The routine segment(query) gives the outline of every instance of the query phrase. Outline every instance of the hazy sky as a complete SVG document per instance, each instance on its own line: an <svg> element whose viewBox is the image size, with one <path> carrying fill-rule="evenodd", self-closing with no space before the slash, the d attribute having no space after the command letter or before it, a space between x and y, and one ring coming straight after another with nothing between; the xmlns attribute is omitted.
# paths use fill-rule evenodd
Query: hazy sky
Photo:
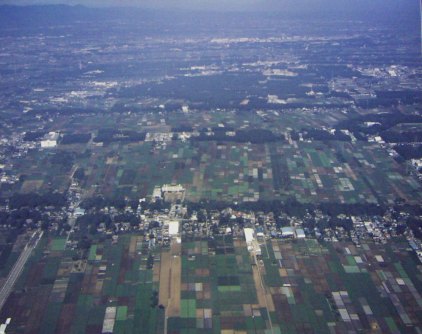
<svg viewBox="0 0 422 334"><path fill-rule="evenodd" d="M411 5L417 4L419 0L69 0L65 1L61 0L0 0L0 4L19 4L23 5L40 4L70 4L68 5L80 4L90 6L125 6L158 7L192 9L211 9L222 10L226 9L235 10L253 9L276 10L290 9L301 10L309 10L310 8L331 10L335 9L340 10L353 10L357 9L362 10L366 9L371 10L375 10L381 8L394 10Z"/></svg>

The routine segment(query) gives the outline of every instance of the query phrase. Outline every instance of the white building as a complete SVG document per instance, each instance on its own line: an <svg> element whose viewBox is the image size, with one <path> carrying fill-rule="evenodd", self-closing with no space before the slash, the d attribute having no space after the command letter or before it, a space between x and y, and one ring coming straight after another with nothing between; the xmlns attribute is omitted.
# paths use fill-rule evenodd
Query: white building
<svg viewBox="0 0 422 334"><path fill-rule="evenodd" d="M244 233L246 242L248 245L255 239L254 236L254 230L251 228L244 228Z"/></svg>
<svg viewBox="0 0 422 334"><path fill-rule="evenodd" d="M251 228L244 228L244 232L246 243L247 243L248 251L255 254L256 255L261 255L261 249L258 242L255 237L254 232L255 231Z"/></svg>
<svg viewBox="0 0 422 334"><path fill-rule="evenodd" d="M180 185L172 185L166 184L162 186L161 191L165 201L169 202L184 201L185 195L185 190L183 186L179 184Z"/></svg>
<svg viewBox="0 0 422 334"><path fill-rule="evenodd" d="M296 229L296 236L298 239L302 239L306 238L306 237L305 233L303 229Z"/></svg>
<svg viewBox="0 0 422 334"><path fill-rule="evenodd" d="M293 228L291 227L284 227L281 229L282 233L282 237L287 238L296 236L295 235L295 233Z"/></svg>
<svg viewBox="0 0 422 334"><path fill-rule="evenodd" d="M0 327L0 334L6 334L6 329L9 324L10 324L11 320L11 318L7 318L7 319L4 324L1 324Z"/></svg>
<svg viewBox="0 0 422 334"><path fill-rule="evenodd" d="M177 185L166 184L162 186L162 192L173 192L184 191L184 187L180 185L181 184Z"/></svg>
<svg viewBox="0 0 422 334"><path fill-rule="evenodd" d="M43 139L41 142L41 147L44 148L52 148L56 146L57 146L57 142L59 138L59 133L57 132L49 132Z"/></svg>
<svg viewBox="0 0 422 334"><path fill-rule="evenodd" d="M182 112L187 113L189 112L189 106L185 105L183 105L182 108Z"/></svg>
<svg viewBox="0 0 422 334"><path fill-rule="evenodd" d="M179 221L173 220L171 220L166 223L168 226L169 236L172 237L177 236L179 233L180 224Z"/></svg>
<svg viewBox="0 0 422 334"><path fill-rule="evenodd" d="M161 188L159 187L155 187L153 191L152 198L154 200L160 200L162 199L162 195Z"/></svg>
<svg viewBox="0 0 422 334"><path fill-rule="evenodd" d="M411 159L411 162L414 167L418 169L421 169L422 167L422 159Z"/></svg>
<svg viewBox="0 0 422 334"><path fill-rule="evenodd" d="M74 214L75 217L79 217L85 215L85 209L79 207L75 209Z"/></svg>

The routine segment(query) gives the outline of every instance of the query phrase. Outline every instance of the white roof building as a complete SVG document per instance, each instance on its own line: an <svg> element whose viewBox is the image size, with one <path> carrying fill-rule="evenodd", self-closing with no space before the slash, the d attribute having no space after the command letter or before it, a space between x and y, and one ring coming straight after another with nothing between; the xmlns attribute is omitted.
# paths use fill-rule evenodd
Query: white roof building
<svg viewBox="0 0 422 334"><path fill-rule="evenodd" d="M57 132L49 132L44 138L41 142L41 147L44 148L51 148L57 146L57 142L59 137L59 133Z"/></svg>
<svg viewBox="0 0 422 334"><path fill-rule="evenodd" d="M179 225L180 227L179 221L170 221L168 222L169 230L169 237L176 236L179 234Z"/></svg>
<svg viewBox="0 0 422 334"><path fill-rule="evenodd" d="M169 202L184 201L185 195L185 189L182 185L178 184L179 185L170 184L166 184L161 187L161 196L163 196L165 201Z"/></svg>
<svg viewBox="0 0 422 334"><path fill-rule="evenodd" d="M295 233L293 228L291 227L284 227L280 230L282 231L282 236L285 237L294 237Z"/></svg>
<svg viewBox="0 0 422 334"><path fill-rule="evenodd" d="M422 168L422 159L411 159L411 163L416 167L418 168Z"/></svg>
<svg viewBox="0 0 422 334"><path fill-rule="evenodd" d="M153 191L152 198L155 199L160 199L162 198L162 194L161 189L160 187L155 187Z"/></svg>
<svg viewBox="0 0 422 334"><path fill-rule="evenodd" d="M83 216L85 213L85 209L79 207L75 209L74 215L77 217Z"/></svg>
<svg viewBox="0 0 422 334"><path fill-rule="evenodd" d="M254 234L254 230L251 228L244 228L244 233L246 241L248 245L255 239Z"/></svg>
<svg viewBox="0 0 422 334"><path fill-rule="evenodd" d="M307 238L306 237L305 233L303 229L296 229L296 237L299 239Z"/></svg>
<svg viewBox="0 0 422 334"><path fill-rule="evenodd" d="M258 242L255 237L254 232L255 231L251 228L244 228L244 232L245 238L247 243L248 251L255 254L256 255L261 255L261 249Z"/></svg>
<svg viewBox="0 0 422 334"><path fill-rule="evenodd" d="M185 190L182 185L176 185L166 184L162 186L162 192L180 192Z"/></svg>

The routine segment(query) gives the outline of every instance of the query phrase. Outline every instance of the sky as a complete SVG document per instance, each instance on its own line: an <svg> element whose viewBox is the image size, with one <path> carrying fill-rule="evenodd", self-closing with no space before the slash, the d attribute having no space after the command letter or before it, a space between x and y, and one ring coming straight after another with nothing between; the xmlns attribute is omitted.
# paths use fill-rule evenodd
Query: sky
<svg viewBox="0 0 422 334"><path fill-rule="evenodd" d="M313 9L326 10L341 10L345 11L356 10L364 10L377 11L377 8L394 11L402 9L407 6L417 4L419 0L69 0L65 1L61 0L0 0L0 4L30 5L39 4L59 4L95 6L101 7L110 6L119 6L123 7L130 6L135 6L151 8L165 8L194 9L237 10L276 10L280 11L285 10L296 10L296 11Z"/></svg>

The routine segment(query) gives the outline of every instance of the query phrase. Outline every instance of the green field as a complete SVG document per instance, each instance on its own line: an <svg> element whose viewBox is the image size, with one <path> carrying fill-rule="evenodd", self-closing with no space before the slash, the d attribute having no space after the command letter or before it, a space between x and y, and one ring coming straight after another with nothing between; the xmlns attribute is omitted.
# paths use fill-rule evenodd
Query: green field
<svg viewBox="0 0 422 334"><path fill-rule="evenodd" d="M87 195L106 194L111 197L127 197L135 199L151 195L154 187L169 183L181 183L187 190L186 199L190 201L207 200L233 202L265 201L294 199L306 203L332 202L348 204L363 203L392 205L398 198L414 204L422 200L421 185L407 173L405 166L396 162L385 149L376 144L359 141L353 143L337 141L283 141L271 143L255 144L244 142L182 140L178 139L162 142L147 141L123 142L116 141L102 146L91 143L85 144L59 145L55 150L31 151L26 158L17 163L14 169L25 181L16 185L18 191L29 193L34 191L41 192L53 189L63 192L69 187L71 173L77 168L84 170L84 178L79 182ZM64 117L61 122L64 131L70 126L80 126L81 133L90 133L94 138L99 128L109 128L111 124L119 124L119 129L153 134L168 133L174 128L187 125L196 130L226 127L230 129L256 128L270 130L274 133L289 137L293 129L299 130L293 125L299 116L293 113L273 114L209 112L186 114L176 112L164 115L148 114L133 114L123 117L112 113L100 119L95 116L85 116L77 120ZM301 126L319 127L333 125L343 117L328 112L327 120L310 113L309 117L301 116ZM404 128L406 124L397 127Z"/></svg>

